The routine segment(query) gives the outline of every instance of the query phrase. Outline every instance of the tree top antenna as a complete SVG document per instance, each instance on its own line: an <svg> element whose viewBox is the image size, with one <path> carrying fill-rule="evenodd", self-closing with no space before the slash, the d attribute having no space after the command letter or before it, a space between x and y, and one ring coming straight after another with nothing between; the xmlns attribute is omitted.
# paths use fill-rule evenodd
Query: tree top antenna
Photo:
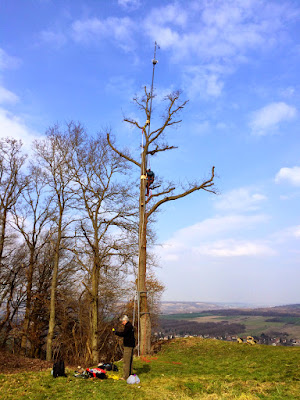
<svg viewBox="0 0 300 400"><path fill-rule="evenodd" d="M151 92L150 91L151 96L150 101L149 117L148 132L149 135L150 131L150 127L151 119L152 107L153 91L154 81L155 67L158 62L158 61L156 58L156 50L159 49L160 49L160 47L155 40L154 51L154 56L152 60L153 68L152 75Z"/></svg>

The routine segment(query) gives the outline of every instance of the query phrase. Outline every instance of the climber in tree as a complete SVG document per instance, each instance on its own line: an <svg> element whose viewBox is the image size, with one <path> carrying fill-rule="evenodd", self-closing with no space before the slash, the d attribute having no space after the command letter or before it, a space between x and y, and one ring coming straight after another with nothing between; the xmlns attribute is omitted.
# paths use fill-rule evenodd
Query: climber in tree
<svg viewBox="0 0 300 400"><path fill-rule="evenodd" d="M149 196L150 186L153 184L155 176L154 172L149 168L150 169L147 169L146 175L147 179L146 188L147 190L146 195Z"/></svg>

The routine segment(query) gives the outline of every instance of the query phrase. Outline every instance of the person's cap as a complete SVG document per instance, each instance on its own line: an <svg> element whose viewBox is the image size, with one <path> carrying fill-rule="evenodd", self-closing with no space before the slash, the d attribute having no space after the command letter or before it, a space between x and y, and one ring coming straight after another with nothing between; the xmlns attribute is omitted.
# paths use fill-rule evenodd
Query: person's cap
<svg viewBox="0 0 300 400"><path fill-rule="evenodd" d="M121 318L121 322L125 322L124 321L128 322L129 320L128 316L126 315L125 315Z"/></svg>

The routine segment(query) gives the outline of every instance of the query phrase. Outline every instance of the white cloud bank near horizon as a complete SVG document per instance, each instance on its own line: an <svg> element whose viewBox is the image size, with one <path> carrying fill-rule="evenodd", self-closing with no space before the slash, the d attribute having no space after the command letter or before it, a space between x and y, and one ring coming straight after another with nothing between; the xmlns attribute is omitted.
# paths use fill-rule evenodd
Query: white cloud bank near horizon
<svg viewBox="0 0 300 400"><path fill-rule="evenodd" d="M273 304L277 295L277 304L281 302L279 298L286 299L290 296L286 287L296 286L292 283L287 283L288 276L293 273L295 280L300 274L297 266L300 261L300 225L286 227L278 231L273 231L272 220L271 216L262 212L268 199L266 195L254 188L241 187L228 192L216 200L214 209L221 214L175 231L170 238L157 248L162 268L157 274L164 280L168 276L168 287L164 296L166 300L182 300L187 296L196 301L204 298L213 301L217 301L221 292L223 301L227 296L228 301L241 301L255 303ZM182 273L180 294L176 289L176 280L180 279ZM294 297L290 297L291 302L299 301ZM213 290L208 292L207 288L214 286ZM272 280L272 286L268 285Z"/></svg>
<svg viewBox="0 0 300 400"><path fill-rule="evenodd" d="M234 301L250 303L273 304L283 304L299 302L297 287L300 276L299 266L300 258L300 235L300 226L287 227L282 230L269 234L262 234L260 238L255 237L259 231L263 229L268 220L266 216L248 218L232 217L223 217L211 219L180 230L176 232L156 250L160 258L160 264L162 268L157 270L157 274L162 281L167 281L168 285L163 296L163 300L182 300L199 301L204 298L208 301ZM252 231L255 235L247 239L247 232L256 219L256 223ZM205 235L205 226L212 229ZM229 222L236 220L235 228ZM221 233L220 224L224 229Z"/></svg>

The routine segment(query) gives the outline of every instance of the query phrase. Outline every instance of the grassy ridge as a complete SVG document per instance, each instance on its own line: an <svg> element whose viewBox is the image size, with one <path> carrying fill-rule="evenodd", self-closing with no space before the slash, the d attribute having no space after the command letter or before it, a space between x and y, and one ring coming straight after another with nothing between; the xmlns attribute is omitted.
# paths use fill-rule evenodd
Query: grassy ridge
<svg viewBox="0 0 300 400"><path fill-rule="evenodd" d="M175 340L165 345L160 353L154 357L142 358L134 361L134 367L141 380L140 385L129 385L125 382L109 379L104 381L96 380L83 380L73 377L70 371L67 378L52 379L50 372L31 373L19 375L0 375L0 399L11 400L21 399L26 400L94 400L105 399L109 400L128 399L205 399L216 400L221 399L228 400L237 399L241 400L270 399L282 400L287 399L300 399L300 349L257 345L256 346L195 338L188 338Z"/></svg>

